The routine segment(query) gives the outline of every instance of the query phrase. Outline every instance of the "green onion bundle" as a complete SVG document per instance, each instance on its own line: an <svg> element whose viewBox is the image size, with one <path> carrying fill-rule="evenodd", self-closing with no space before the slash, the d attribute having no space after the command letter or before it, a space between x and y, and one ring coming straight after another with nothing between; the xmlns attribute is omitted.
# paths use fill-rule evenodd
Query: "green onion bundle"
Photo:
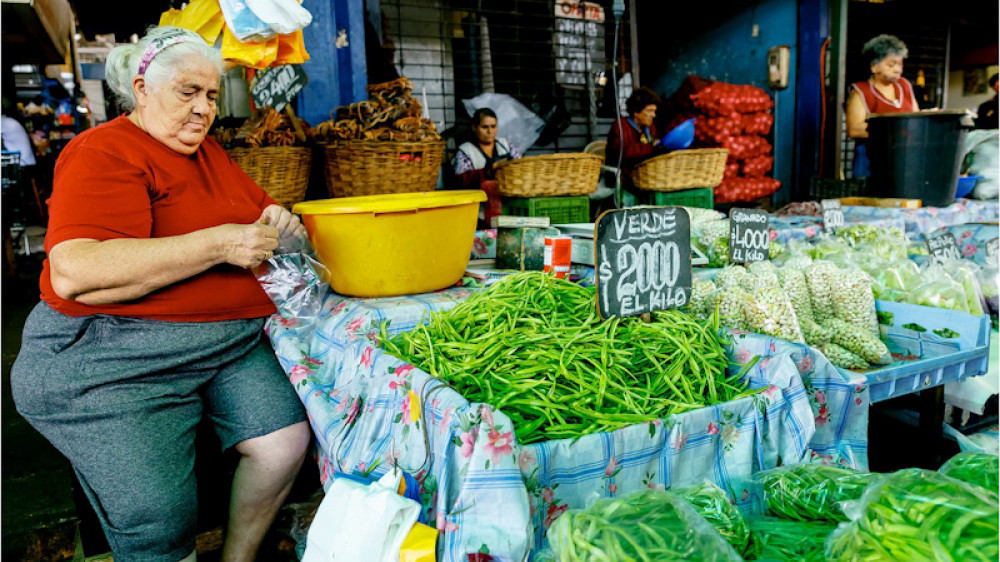
<svg viewBox="0 0 1000 562"><path fill-rule="evenodd" d="M512 419L519 443L525 444L549 439L572 438L600 431L608 431L731 400L748 393L741 373L726 374L728 360L716 317L704 322L676 309L654 313L654 322L615 318L603 321L597 315L594 290L539 271L510 275L448 311L432 315L428 324L389 339L383 324L381 342L386 351L444 381L471 402L487 403L499 408Z"/></svg>
<svg viewBox="0 0 1000 562"><path fill-rule="evenodd" d="M1000 487L1000 459L995 455L970 452L964 452L956 455L947 461L938 471L943 474L983 488L996 496Z"/></svg>
<svg viewBox="0 0 1000 562"><path fill-rule="evenodd" d="M766 517L748 520L751 531L750 543L746 555L746 560L775 560L793 562L825 562L824 543L827 538L836 528L836 524L819 521L793 521Z"/></svg>
<svg viewBox="0 0 1000 562"><path fill-rule="evenodd" d="M726 541L685 502L672 493L646 489L621 499L601 499L585 510L569 510L555 521L548 532L548 538L559 562L609 561L664 562L697 560L703 562L740 561L740 557Z"/></svg>
<svg viewBox="0 0 1000 562"><path fill-rule="evenodd" d="M781 518L802 521L847 521L848 519L839 506L839 502L859 499L873 479L873 474L853 470L817 464L801 464L788 467L782 467L760 473L758 477L762 485L766 507L771 514Z"/></svg>
<svg viewBox="0 0 1000 562"><path fill-rule="evenodd" d="M855 506L847 508L852 523L843 525L831 536L826 548L827 559L835 561L880 560L933 561L996 561L1000 553L998 545L998 519L1000 512L996 498L980 488L936 472L918 469L906 469L886 476L880 481L872 484Z"/></svg>
<svg viewBox="0 0 1000 562"><path fill-rule="evenodd" d="M697 486L678 490L675 492L716 529L723 538L741 555L746 552L750 538L750 530L745 518L738 508L733 504L726 492L709 481Z"/></svg>

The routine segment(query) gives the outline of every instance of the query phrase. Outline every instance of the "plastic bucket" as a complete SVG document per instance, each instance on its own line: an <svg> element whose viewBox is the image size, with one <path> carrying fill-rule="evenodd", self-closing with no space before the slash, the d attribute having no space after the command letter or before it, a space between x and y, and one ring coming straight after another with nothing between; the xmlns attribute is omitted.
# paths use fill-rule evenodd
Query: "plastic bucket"
<svg viewBox="0 0 1000 562"><path fill-rule="evenodd" d="M960 120L965 113L957 111L938 111L934 112L883 114L870 115L868 122L868 153L871 163L870 187L876 196L915 199L922 199L924 206L944 207L954 203L965 131L961 127Z"/></svg>
<svg viewBox="0 0 1000 562"><path fill-rule="evenodd" d="M293 206L293 212L300 214L317 255L328 271L331 288L339 294L358 297L381 297L429 292L452 286L461 279L471 255L479 203L486 200L485 192L476 191L444 191L352 197L301 202Z"/></svg>

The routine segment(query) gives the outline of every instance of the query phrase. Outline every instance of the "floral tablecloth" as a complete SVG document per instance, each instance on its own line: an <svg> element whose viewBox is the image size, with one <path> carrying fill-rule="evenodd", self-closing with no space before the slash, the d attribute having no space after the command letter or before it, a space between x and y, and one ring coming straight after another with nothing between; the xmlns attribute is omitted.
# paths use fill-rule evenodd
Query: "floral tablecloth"
<svg viewBox="0 0 1000 562"><path fill-rule="evenodd" d="M941 208L929 207L914 209L906 209L853 206L843 206L845 221L860 220L870 220L880 218L902 218L905 223L905 231L924 234L948 226L971 223L997 222L1000 217L1000 204L996 201L984 201L968 199L961 199L949 206Z"/></svg>
<svg viewBox="0 0 1000 562"><path fill-rule="evenodd" d="M784 244L794 240L810 240L818 237L823 234L823 226L822 217L798 215L783 215L779 216L771 215L769 219L769 227L777 233L777 241ZM860 217L847 219L845 211L845 226L856 224L866 224L886 229L894 227L902 231L905 227L905 220L901 217L886 216Z"/></svg>
<svg viewBox="0 0 1000 562"><path fill-rule="evenodd" d="M518 446L509 418L487 405L470 403L438 380L382 351L375 342L380 323L388 321L390 335L410 329L432 312L449 308L471 294L468 289L452 288L437 293L387 299L352 299L331 293L303 263L278 258L270 283L263 284L280 310L265 325L279 360L306 408L316 439L316 459L325 488L337 472L369 473L377 478L394 463L417 477L427 519L439 529L438 559L448 561L488 560L523 560L545 545L544 535L551 522L568 509L585 507L597 498L625 494L643 487L663 488L692 485L707 479L730 491L741 509L758 512L762 501L750 481L755 472L782 464L809 460L867 469L868 391L861 376L846 379L820 354L804 346L753 334L733 333L729 353L737 362L760 358L748 374L756 395L604 434ZM492 558L473 558L468 555L489 554Z"/></svg>

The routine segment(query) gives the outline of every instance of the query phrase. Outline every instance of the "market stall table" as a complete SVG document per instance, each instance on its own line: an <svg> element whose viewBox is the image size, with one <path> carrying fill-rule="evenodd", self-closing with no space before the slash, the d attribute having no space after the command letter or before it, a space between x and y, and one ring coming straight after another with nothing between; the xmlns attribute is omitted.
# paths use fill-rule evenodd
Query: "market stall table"
<svg viewBox="0 0 1000 562"><path fill-rule="evenodd" d="M379 299L351 299L330 292L295 255L275 259L264 285L280 310L267 322L267 331L281 363L307 409L316 439L321 478L327 489L335 472L380 474L395 463L418 479L428 520L445 534L439 544L439 560L466 560L465 554L486 550L502 559L521 560L532 547L541 548L547 526L566 509L582 507L597 497L609 497L646 487L659 488L697 484L707 479L734 493L739 506L749 511L759 510L761 502L750 483L755 471L804 460L867 469L868 390L863 376L840 374L821 354L804 346L755 334L735 333L729 353L739 363L761 358L747 374L757 394L608 433L518 446L508 417L488 405L470 403L438 380L379 349L375 341L381 323L388 320L390 335L412 328L431 312L449 309L472 293L470 289L454 288L431 294Z"/></svg>

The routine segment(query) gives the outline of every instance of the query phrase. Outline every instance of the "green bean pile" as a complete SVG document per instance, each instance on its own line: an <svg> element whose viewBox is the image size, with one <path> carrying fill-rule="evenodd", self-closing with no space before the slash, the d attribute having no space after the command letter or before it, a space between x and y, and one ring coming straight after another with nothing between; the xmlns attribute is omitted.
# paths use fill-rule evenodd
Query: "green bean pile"
<svg viewBox="0 0 1000 562"><path fill-rule="evenodd" d="M956 455L947 461L939 470L942 474L958 479L985 489L995 496L1000 488L1000 459L996 455L971 452L964 452Z"/></svg>
<svg viewBox="0 0 1000 562"><path fill-rule="evenodd" d="M596 312L594 290L538 271L510 275L449 310L432 315L428 324L389 339L382 325L381 343L388 352L446 382L469 401L492 404L511 418L519 442L524 444L551 439L572 438L654 420L673 414L731 400L747 392L739 374L726 375L727 359L716 316L706 323L676 309L655 313L653 323L617 318L601 321Z"/></svg>
<svg viewBox="0 0 1000 562"><path fill-rule="evenodd" d="M834 521L848 521L837 502L859 499L872 479L874 475L853 470L816 464L801 464L788 467L783 467L761 473L759 477L763 486L766 505L770 513L778 517L801 521L819 520Z"/></svg>
<svg viewBox="0 0 1000 562"><path fill-rule="evenodd" d="M621 499L601 499L585 510L569 510L555 521L547 533L558 562L610 561L661 562L697 560L703 562L739 561L740 557L722 537L682 500L669 492L646 489Z"/></svg>
<svg viewBox="0 0 1000 562"><path fill-rule="evenodd" d="M731 501L727 493L712 483L707 482L698 486L677 490L676 493L713 526L726 541L734 548L737 553L742 555L746 552L750 538L750 530L746 520L741 512Z"/></svg>
<svg viewBox="0 0 1000 562"><path fill-rule="evenodd" d="M826 560L824 552L824 541L837 528L834 523L814 521L810 522L794 521L766 517L748 520L751 531L750 545L747 550L746 560L774 560L792 562L822 562Z"/></svg>
<svg viewBox="0 0 1000 562"><path fill-rule="evenodd" d="M899 560L914 561L996 561L1000 555L998 544L998 517L1000 513L996 499L983 489L932 471L917 469L905 469L887 476L880 482L872 484L860 501L858 517L849 524L841 526L831 537L826 549L827 559L837 561Z"/></svg>

